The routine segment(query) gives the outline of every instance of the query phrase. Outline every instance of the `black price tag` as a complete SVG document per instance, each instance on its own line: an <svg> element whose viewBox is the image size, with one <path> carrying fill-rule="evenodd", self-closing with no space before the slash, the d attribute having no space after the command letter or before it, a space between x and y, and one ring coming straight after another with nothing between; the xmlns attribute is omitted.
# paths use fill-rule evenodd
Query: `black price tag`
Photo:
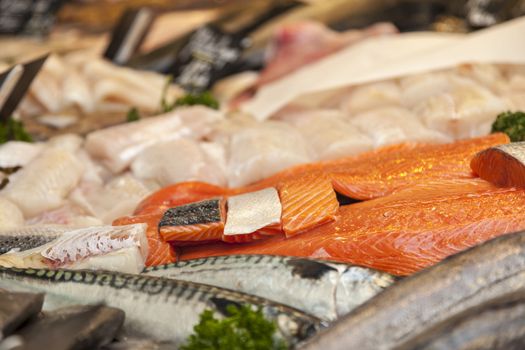
<svg viewBox="0 0 525 350"><path fill-rule="evenodd" d="M41 36L47 34L50 30L55 20L56 13L64 1L60 0L0 0L0 34L14 35L18 34L37 35Z"/></svg>
<svg viewBox="0 0 525 350"><path fill-rule="evenodd" d="M243 51L248 45L248 41L239 36L226 34L217 28L212 26L203 26L193 33L189 38L187 42L178 53L175 63L170 70L170 73L174 75L177 83L186 89L193 92L201 92L212 86L215 81L230 74L236 67Z"/></svg>

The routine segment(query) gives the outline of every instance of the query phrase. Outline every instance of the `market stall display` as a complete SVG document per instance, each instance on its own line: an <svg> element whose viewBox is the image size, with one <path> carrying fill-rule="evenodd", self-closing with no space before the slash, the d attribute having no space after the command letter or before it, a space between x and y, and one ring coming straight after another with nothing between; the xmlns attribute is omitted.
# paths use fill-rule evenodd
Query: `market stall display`
<svg viewBox="0 0 525 350"><path fill-rule="evenodd" d="M426 23L399 23L399 12L378 16L378 7L358 2L323 4L292 1L280 4L271 1L251 8L234 2L205 11L198 26L192 17L176 39L161 36L172 21L153 22L151 29L158 38L146 35L149 24L167 5L147 9L148 19L123 61L115 59L117 39L133 29L123 17L108 46L109 34L58 24L47 39L36 42L10 37L11 46L0 57L0 349L29 348L48 342L57 348L262 349L308 348L345 349L477 348L482 337L493 349L525 344L523 312L523 232L525 228L525 145L525 47L523 43L524 18L509 19L514 10L494 12L471 3L462 14L445 2L416 8L425 12ZM435 30L442 15L462 22L462 33L404 32L407 28ZM54 40L63 35L80 37L78 45L55 46ZM30 62L40 62L29 79L19 79ZM52 332L74 332L55 343L48 339ZM488 25L471 15L484 10ZM98 44L86 49L83 40ZM477 26L487 28L464 34ZM400 9L415 8L403 3Z"/></svg>

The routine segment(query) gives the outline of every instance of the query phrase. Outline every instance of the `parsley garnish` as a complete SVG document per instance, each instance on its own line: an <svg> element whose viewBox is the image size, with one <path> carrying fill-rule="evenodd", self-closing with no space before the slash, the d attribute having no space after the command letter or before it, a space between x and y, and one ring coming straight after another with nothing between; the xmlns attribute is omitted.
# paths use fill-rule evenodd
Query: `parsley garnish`
<svg viewBox="0 0 525 350"><path fill-rule="evenodd" d="M22 122L16 120L11 117L7 121L7 123L0 123L0 145L9 141L14 141L33 142L31 135L26 131Z"/></svg>
<svg viewBox="0 0 525 350"><path fill-rule="evenodd" d="M273 336L277 328L274 323L265 319L261 309L254 310L248 305L239 308L233 305L229 305L227 309L229 316L220 320L215 318L212 311L206 309L200 316L200 322L194 328L194 333L188 339L187 343L181 347L181 350L265 350L269 349L278 350L282 350L287 349L286 342Z"/></svg>
<svg viewBox="0 0 525 350"><path fill-rule="evenodd" d="M498 115L496 120L492 126L492 132L502 132L508 135L512 142L525 141L525 113L520 111L514 112L505 112Z"/></svg>
<svg viewBox="0 0 525 350"><path fill-rule="evenodd" d="M137 121L141 119L141 117L140 113L136 107L134 107L130 109L127 114L127 122L132 122Z"/></svg>

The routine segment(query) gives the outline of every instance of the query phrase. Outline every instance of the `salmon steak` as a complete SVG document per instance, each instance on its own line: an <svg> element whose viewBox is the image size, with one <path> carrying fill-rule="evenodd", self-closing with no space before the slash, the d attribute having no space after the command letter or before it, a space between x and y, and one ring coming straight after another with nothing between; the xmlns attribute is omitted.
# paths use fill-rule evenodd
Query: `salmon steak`
<svg viewBox="0 0 525 350"><path fill-rule="evenodd" d="M342 240L346 234L350 236L355 228L359 226L370 228L373 224L357 220L352 209L339 207L336 192L355 199L368 201L349 207L358 208L379 204L378 200L389 198L414 186L432 183L439 188L439 181L449 181L470 180L475 177L469 166L473 156L484 149L510 142L505 134L494 134L487 136L441 145L415 144L401 144L366 153L359 156L296 166L253 185L232 189L196 182L181 183L167 187L149 196L139 204L133 216L117 219L114 224L126 224L144 222L158 230L151 238L158 245L160 241L170 241L179 246L193 245L214 240L220 240L218 230L207 231L209 224L194 222L194 227L174 227L157 229L165 212L171 208L218 197L226 198L270 188L277 189L282 206L281 221L279 225L274 224L257 231L232 238L223 235L222 240L229 242L248 242L255 239L266 238L253 245L263 250L281 241L283 235L296 243L320 230L325 237L330 237L330 232L342 234L337 240ZM323 257L319 252L323 245L309 252L288 247L286 255ZM344 248L340 254L329 254L326 258L347 261ZM175 253L171 250L166 256L156 260L164 263L173 261ZM467 183L460 183L468 188L479 188L479 184L473 187ZM418 268L397 271L399 273L413 271ZM432 192L423 194L432 199ZM322 245L326 241L316 236ZM240 249L245 246L236 246L231 249ZM226 227L229 222L226 214ZM310 241L312 249L315 245ZM224 227L221 220L220 228ZM342 222L346 225L336 225ZM199 247L204 250L208 247Z"/></svg>

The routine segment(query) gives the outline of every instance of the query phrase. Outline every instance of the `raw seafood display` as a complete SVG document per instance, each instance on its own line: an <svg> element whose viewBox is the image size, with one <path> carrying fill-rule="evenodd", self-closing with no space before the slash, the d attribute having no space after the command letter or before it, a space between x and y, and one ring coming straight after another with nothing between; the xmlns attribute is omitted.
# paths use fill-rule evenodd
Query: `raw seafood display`
<svg viewBox="0 0 525 350"><path fill-rule="evenodd" d="M292 344L313 335L323 324L319 319L289 307L258 297L212 286L189 282L114 272L105 272L101 273L86 271L52 270L0 268L0 287L16 291L43 292L48 293L44 309L51 309L83 303L100 303L123 310L126 314L123 330L129 336L145 336L158 341L168 341L178 345L182 344L191 333L193 326L198 323L199 315L206 308L225 314L228 305L241 305L246 304L262 307L265 316L272 320L278 321L279 333Z"/></svg>
<svg viewBox="0 0 525 350"><path fill-rule="evenodd" d="M261 113L252 109L260 96L323 66L356 49L356 61L370 59L366 49L393 46L406 38L389 23L338 33L316 22L289 23L277 29L264 70L218 83L211 92L182 91L174 82L182 79L116 66L85 50L50 57L14 115L1 106L15 90L0 80L0 331L0 349L19 339L31 348L54 329L79 335L61 339L65 348L85 347L194 349L221 348L319 348L408 349L442 347L470 347L483 335L495 346L523 343L523 231L525 227L525 145L516 142L525 139L525 72L522 59L509 60L482 56L479 63L458 59L456 50L430 69L415 64L409 75L379 69L376 78L357 74L354 82L330 80L284 104L282 98ZM419 47L435 53L440 40L445 48L464 39L450 36ZM45 297L25 294L27 301L10 307L2 297L21 299L14 291L45 293ZM465 38L468 47L491 31ZM15 65L2 76L11 76L24 66ZM208 51L191 62L206 62ZM426 57L414 44L414 57ZM385 64L397 56L385 53ZM325 71L337 75L338 66ZM217 37L230 38L233 34L226 32Z"/></svg>
<svg viewBox="0 0 525 350"><path fill-rule="evenodd" d="M306 349L344 349L356 347L368 349L414 348L401 346L436 327L441 322L479 305L515 292L523 292L525 269L525 233L522 232L498 238L450 258L435 266L413 276L400 281L362 306L341 319L323 334L309 343ZM502 339L506 333L501 333Z"/></svg>

